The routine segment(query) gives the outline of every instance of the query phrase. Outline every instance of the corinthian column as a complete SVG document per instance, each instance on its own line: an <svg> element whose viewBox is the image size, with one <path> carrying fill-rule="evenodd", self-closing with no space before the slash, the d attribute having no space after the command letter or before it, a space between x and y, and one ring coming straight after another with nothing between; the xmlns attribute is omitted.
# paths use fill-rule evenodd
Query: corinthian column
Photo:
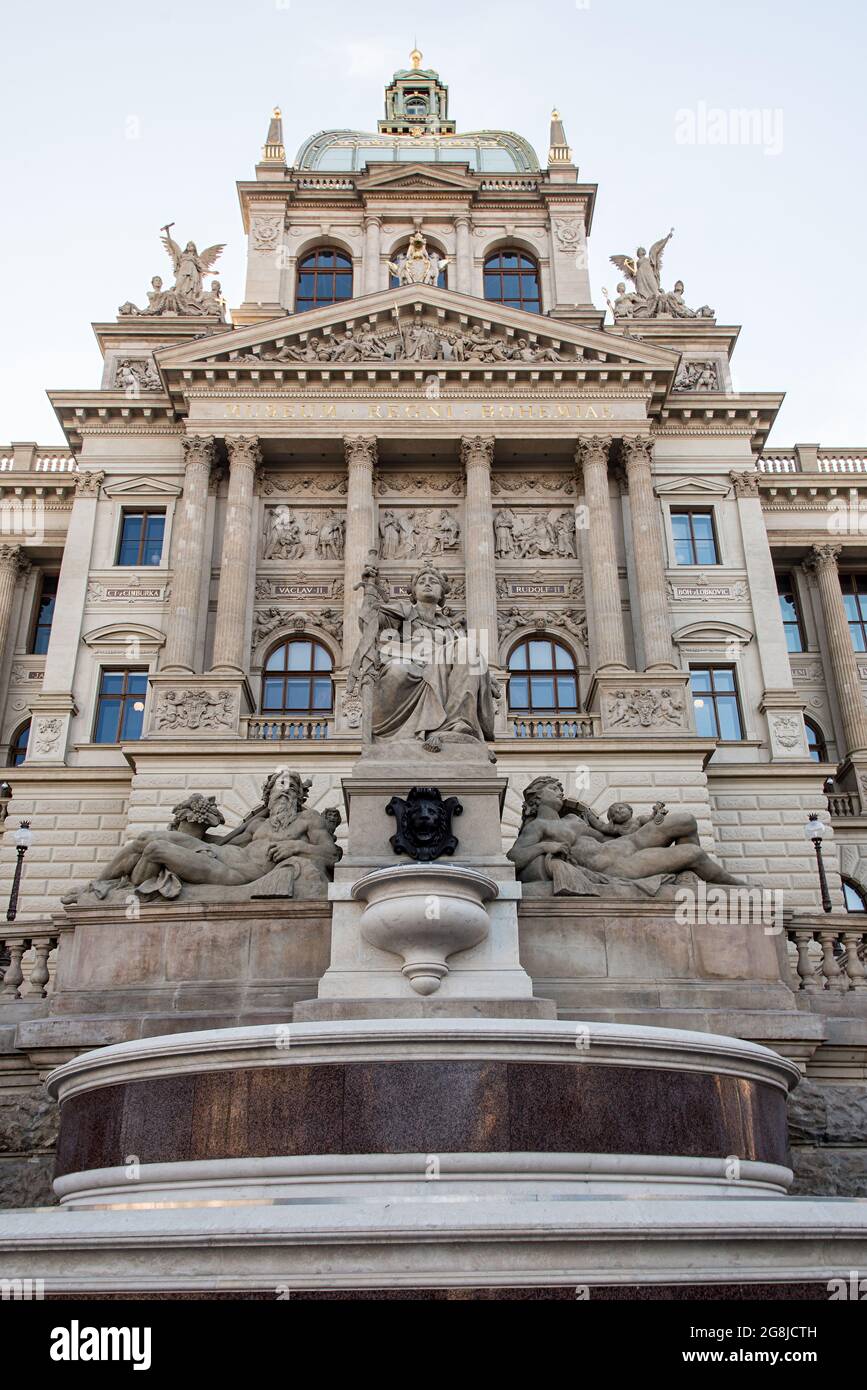
<svg viewBox="0 0 867 1390"><path fill-rule="evenodd" d="M185 467L183 496L176 510L172 551L173 572L171 602L168 615L165 651L161 670L193 673L194 668L201 602L207 503L210 472L215 456L215 447L213 438L192 436L182 440L185 457Z"/></svg>
<svg viewBox="0 0 867 1390"><path fill-rule="evenodd" d="M493 540L493 522L490 475L494 452L494 436L474 435L461 438L461 458L466 476L466 501L464 547L466 578L466 610L467 628L477 650L495 664L498 660L498 642L495 559Z"/></svg>
<svg viewBox="0 0 867 1390"><path fill-rule="evenodd" d="M348 474L347 483L347 521L345 547L344 593L343 654L345 664L349 664L359 639L358 618L362 602L362 592L354 586L360 582L362 569L375 542L374 521L373 473L377 458L377 441L375 435L356 435L344 437L344 448Z"/></svg>
<svg viewBox="0 0 867 1390"><path fill-rule="evenodd" d="M379 279L380 273L380 240L381 220L378 216L367 215L364 219L365 242L364 257L364 293L368 294L376 292L380 287Z"/></svg>
<svg viewBox="0 0 867 1390"><path fill-rule="evenodd" d="M664 559L652 478L653 444L648 438L628 438L622 441L626 467L639 610L645 657L645 669L674 666Z"/></svg>
<svg viewBox="0 0 867 1390"><path fill-rule="evenodd" d="M222 550L212 668L244 672L246 662L246 619L250 578L251 547L253 540L253 501L255 474L262 458L257 438L250 436L227 437L230 471L226 515Z"/></svg>
<svg viewBox="0 0 867 1390"><path fill-rule="evenodd" d="M583 471L584 494L588 512L588 538L593 615L593 629L596 651L595 667L597 671L610 667L627 667L615 541L608 481L608 455L610 440L599 436L591 436L578 442L575 461Z"/></svg>
<svg viewBox="0 0 867 1390"><path fill-rule="evenodd" d="M468 295L472 293L472 261L470 236L471 232L471 218L467 215L460 215L455 218L456 240L455 287L457 291Z"/></svg>
<svg viewBox="0 0 867 1390"><path fill-rule="evenodd" d="M846 755L867 751L867 716L855 652L853 648L841 589L837 562L842 547L834 544L821 544L814 547L805 564L815 572L819 589L831 660L843 727Z"/></svg>
<svg viewBox="0 0 867 1390"><path fill-rule="evenodd" d="M15 590L18 578L23 568L27 567L28 563L22 553L20 545L14 544L0 544L0 659L2 659L9 633Z"/></svg>

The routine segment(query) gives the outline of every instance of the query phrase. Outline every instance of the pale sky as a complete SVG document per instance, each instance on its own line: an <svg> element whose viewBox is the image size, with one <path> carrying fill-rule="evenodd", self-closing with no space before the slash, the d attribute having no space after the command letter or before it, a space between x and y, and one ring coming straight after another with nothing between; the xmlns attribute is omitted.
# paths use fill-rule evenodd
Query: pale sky
<svg viewBox="0 0 867 1390"><path fill-rule="evenodd" d="M111 0L47 1L7 8L0 115L5 213L1 226L4 310L0 439L60 443L62 435L44 389L97 386L101 367L90 321L113 319L122 301L144 303L151 275L171 272L158 238L160 225L174 220L176 239L228 243L219 269L229 306L243 299L244 243L234 181L252 177L273 104L282 105L288 158L311 132L336 126L375 130L385 84L416 41L450 89L450 111L460 129L506 128L524 135L545 163L551 106L559 106L582 179L600 184L591 244L591 280L596 304L617 281L607 257L677 229L664 261L664 284L685 280L687 303L714 305L719 323L743 325L733 364L736 388L788 392L770 444L867 445L861 246L865 223L865 6L858 0L767 0L761 8L748 0L656 0L441 1L413 26L413 7L379 1L308 4L298 0L150 0L140 7ZM709 143L720 117L746 109L758 113L758 143ZM702 140L682 142L692 119Z"/></svg>

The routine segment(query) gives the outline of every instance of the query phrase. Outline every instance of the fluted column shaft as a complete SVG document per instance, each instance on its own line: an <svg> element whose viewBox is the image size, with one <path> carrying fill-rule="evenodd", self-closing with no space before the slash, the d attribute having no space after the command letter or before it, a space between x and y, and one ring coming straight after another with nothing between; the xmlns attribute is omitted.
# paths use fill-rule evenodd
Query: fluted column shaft
<svg viewBox="0 0 867 1390"><path fill-rule="evenodd" d="M822 544L814 547L806 565L816 573L843 728L846 755L867 750L867 716L855 652L853 648L839 579L838 558L842 547L832 544Z"/></svg>
<svg viewBox="0 0 867 1390"><path fill-rule="evenodd" d="M215 455L214 439L205 437L193 436L182 440L185 456L185 467L183 496L176 510L172 551L173 572L171 602L168 616L166 642L162 669L193 672L194 668L200 617L207 507L210 473Z"/></svg>
<svg viewBox="0 0 867 1390"><path fill-rule="evenodd" d="M458 292L470 295L472 291L471 218L466 215L455 217L456 240L455 279L455 288Z"/></svg>
<svg viewBox="0 0 867 1390"><path fill-rule="evenodd" d="M59 577L57 597L45 661L41 695L64 693L71 699L90 569L99 495L105 473L83 471L76 477L76 491L68 526Z"/></svg>
<svg viewBox="0 0 867 1390"><path fill-rule="evenodd" d="M344 570L344 599L343 654L345 664L349 664L358 642L360 634L358 619L363 599L362 591L354 587L360 582L363 567L375 545L375 526L373 484L373 475L377 457L377 441L374 435L358 435L344 437L344 448L347 467L347 516Z"/></svg>
<svg viewBox="0 0 867 1390"><path fill-rule="evenodd" d="M262 460L257 438L247 436L227 437L230 471L227 504L221 559L213 659L213 669L245 670L246 622L250 576L251 547L253 540L253 501L256 470Z"/></svg>
<svg viewBox="0 0 867 1390"><path fill-rule="evenodd" d="M649 440L641 438L625 439L623 447L627 477L638 604L644 647L645 669L674 666L665 566L652 475L653 444Z"/></svg>
<svg viewBox="0 0 867 1390"><path fill-rule="evenodd" d="M364 273L363 277L365 293L375 293L380 287L379 279L380 267L380 241L381 219L375 216L367 216L364 221L365 239L364 266Z"/></svg>
<svg viewBox="0 0 867 1390"><path fill-rule="evenodd" d="M584 494L588 512L588 540L593 612L593 628L596 650L596 670L627 665L614 530L611 510L608 477L608 456L610 440L594 435L579 442L575 459L583 471Z"/></svg>
<svg viewBox="0 0 867 1390"><path fill-rule="evenodd" d="M468 631L477 651L495 665L498 660L497 601L491 489L491 469L494 453L494 436L464 436L461 441L461 457L466 476L466 501L464 547L466 579L466 615Z"/></svg>
<svg viewBox="0 0 867 1390"><path fill-rule="evenodd" d="M17 580L21 571L23 558L20 546L16 544L1 544L0 549L0 659L2 659L8 637Z"/></svg>

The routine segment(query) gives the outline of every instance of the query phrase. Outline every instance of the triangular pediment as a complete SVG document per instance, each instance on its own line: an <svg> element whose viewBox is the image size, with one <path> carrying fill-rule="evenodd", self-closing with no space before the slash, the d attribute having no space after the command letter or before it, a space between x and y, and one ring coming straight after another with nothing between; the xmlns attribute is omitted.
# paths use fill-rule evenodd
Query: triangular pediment
<svg viewBox="0 0 867 1390"><path fill-rule="evenodd" d="M232 330L156 353L159 364L170 380L226 371L243 376L259 369L288 376L344 373L430 371L492 375L588 376L608 382L633 380L658 389L671 383L680 355L664 348L584 325L565 324L542 316L433 286L406 286Z"/></svg>
<svg viewBox="0 0 867 1390"><path fill-rule="evenodd" d="M103 485L104 495L111 497L178 497L183 489L170 480L155 476L140 476L132 478L122 478Z"/></svg>
<svg viewBox="0 0 867 1390"><path fill-rule="evenodd" d="M379 191L385 192L415 188L431 190L452 190L476 192L477 180L458 169L440 166L434 167L424 161L409 161L398 165L392 163L370 166L368 172L356 179L357 190L366 196Z"/></svg>
<svg viewBox="0 0 867 1390"><path fill-rule="evenodd" d="M726 480L693 476L685 476L659 483L655 487L655 495L666 497L682 495L727 496L731 490L731 484L727 477Z"/></svg>

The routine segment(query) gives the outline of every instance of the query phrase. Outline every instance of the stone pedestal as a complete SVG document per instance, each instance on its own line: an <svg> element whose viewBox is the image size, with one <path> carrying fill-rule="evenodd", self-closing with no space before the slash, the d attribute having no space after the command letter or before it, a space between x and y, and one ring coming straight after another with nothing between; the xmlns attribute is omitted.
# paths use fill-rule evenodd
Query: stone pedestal
<svg viewBox="0 0 867 1390"><path fill-rule="evenodd" d="M418 746L410 743L406 758L398 747L363 756L343 786L348 818L348 851L336 868L330 894L333 905L331 962L320 982L317 1000L296 1005L295 1020L388 1016L415 1016L433 1013L498 1014L506 1003L511 1016L555 1017L553 1002L534 1000L532 983L519 960L517 908L522 891L502 850L500 818L507 780L498 777L487 761L484 748L467 748L463 765L455 752L419 756ZM455 854L421 866L391 847L397 823L385 810L392 795L405 797L413 786L436 786L444 797L456 797L463 809L451 826L459 841ZM372 896L377 897L377 871L405 872L405 881L388 876L389 913L395 909L395 884L405 898L406 929L418 948L414 957L396 953L407 944L403 937L390 952L372 943L385 940L379 931L365 931ZM413 982L413 964L429 937L446 962L435 967L440 981L431 988L429 1001ZM490 922L475 946L465 947L467 894L475 881L489 886L477 894ZM448 924L460 917L462 925L453 931ZM434 977L420 972L428 988Z"/></svg>

